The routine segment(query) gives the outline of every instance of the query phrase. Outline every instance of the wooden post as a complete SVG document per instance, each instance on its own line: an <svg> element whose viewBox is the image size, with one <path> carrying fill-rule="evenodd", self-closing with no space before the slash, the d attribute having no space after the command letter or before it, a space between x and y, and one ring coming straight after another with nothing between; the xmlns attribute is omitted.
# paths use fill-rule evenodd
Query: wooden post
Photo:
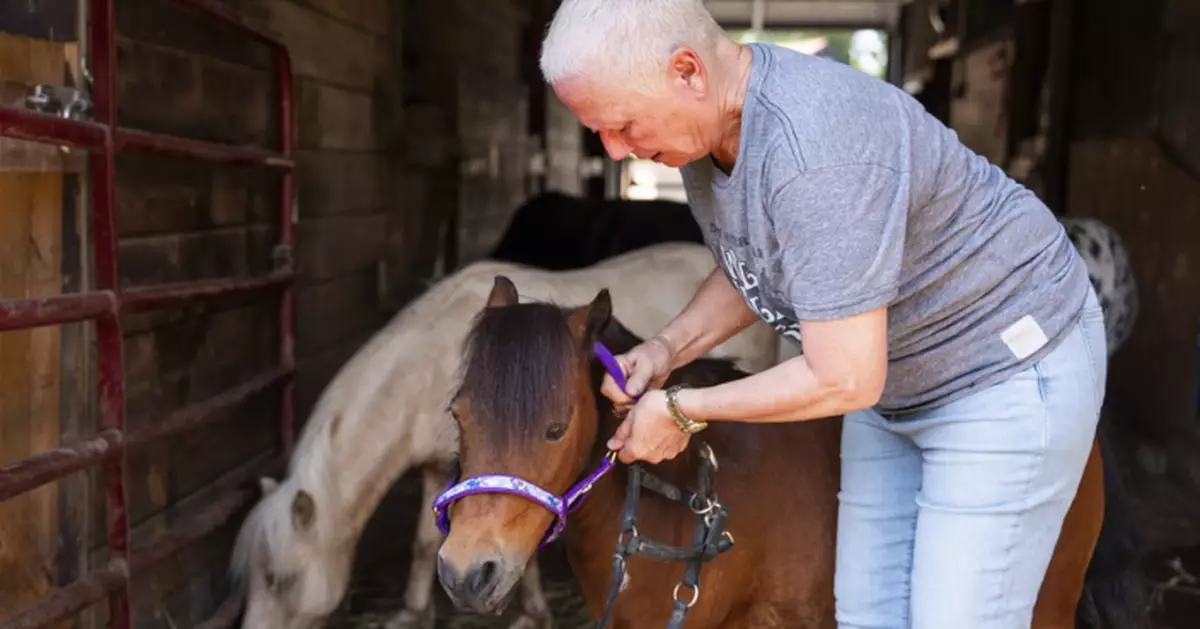
<svg viewBox="0 0 1200 629"><path fill-rule="evenodd" d="M1053 0L1050 19L1050 46L1047 79L1049 83L1049 119L1045 160L1045 183L1044 200L1052 211L1060 215L1066 213L1067 203L1069 144L1069 133L1068 122L1070 102L1070 60L1072 48L1072 0Z"/></svg>
<svg viewBox="0 0 1200 629"><path fill-rule="evenodd" d="M82 171L84 154L62 152L57 146L0 138L0 298L40 298L63 293L63 241L64 173ZM63 335L59 325L0 334L0 463L7 464L59 446L62 390L60 345ZM57 563L60 546L59 523L59 483L52 483L0 504L0 617L11 615L41 599L57 587ZM47 84L62 89L78 45L0 32L0 93L8 103L22 96L36 84Z"/></svg>

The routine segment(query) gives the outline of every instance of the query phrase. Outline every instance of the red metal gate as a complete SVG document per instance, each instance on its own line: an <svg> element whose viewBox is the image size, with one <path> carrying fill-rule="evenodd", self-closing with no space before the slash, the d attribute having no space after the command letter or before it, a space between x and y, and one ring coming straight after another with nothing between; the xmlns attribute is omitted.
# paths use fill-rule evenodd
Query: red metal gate
<svg viewBox="0 0 1200 629"><path fill-rule="evenodd" d="M107 501L109 562L0 624L0 629L42 627L72 616L107 596L111 626L116 629L130 628L130 579L211 532L254 497L249 491L233 491L214 501L202 514L135 555L131 553L124 474L127 454L161 442L164 438L203 426L254 393L282 385L282 450L289 453L294 435L291 386L294 367L291 282L295 274L291 260L294 152L293 97L290 57L285 46L231 12L220 0L170 0L206 14L271 47L278 90L279 150L211 143L117 127L115 83L116 60L113 0L89 0L93 121L81 121L0 106L0 136L71 146L90 151L92 241L95 268L94 291L48 298L0 301L0 331L94 320L96 325L100 431L94 437L0 468L0 502L93 465L102 465ZM280 241L276 250L274 271L261 277L163 285L124 290L118 287L114 155L119 151L169 154L210 161L249 163L282 171L280 195ZM271 289L280 291L281 357L278 367L210 399L176 411L162 421L134 433L125 433L125 392L121 314L182 305L191 301ZM205 627L228 627L240 612L240 598L235 595L225 602Z"/></svg>

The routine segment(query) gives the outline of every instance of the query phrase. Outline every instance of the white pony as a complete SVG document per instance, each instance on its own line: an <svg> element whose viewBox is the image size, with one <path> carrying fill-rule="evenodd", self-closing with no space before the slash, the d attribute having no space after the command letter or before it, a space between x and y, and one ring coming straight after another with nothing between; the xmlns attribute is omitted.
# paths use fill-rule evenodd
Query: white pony
<svg viewBox="0 0 1200 629"><path fill-rule="evenodd" d="M304 429L283 480L261 479L263 497L242 523L229 569L236 583L246 594L244 629L308 629L318 626L337 606L347 590L355 548L364 527L390 485L414 466L423 468L423 500L403 610L388 622L388 627L432 629L434 616L431 594L440 535L430 514L432 502L447 480L442 470L457 450L457 434L445 410L459 365L460 347L473 317L480 311L498 274L506 275L523 289L522 299L584 304L603 287L611 291L615 316L643 339L654 334L684 307L717 263L706 246L690 243L666 243L620 255L585 269L555 272L493 261L476 262L439 282L403 310L355 354L324 391ZM774 364L781 347L775 331L759 321L714 350L709 355L738 359L740 368L757 372ZM523 580L523 610L513 627L550 627L551 619L534 561Z"/></svg>

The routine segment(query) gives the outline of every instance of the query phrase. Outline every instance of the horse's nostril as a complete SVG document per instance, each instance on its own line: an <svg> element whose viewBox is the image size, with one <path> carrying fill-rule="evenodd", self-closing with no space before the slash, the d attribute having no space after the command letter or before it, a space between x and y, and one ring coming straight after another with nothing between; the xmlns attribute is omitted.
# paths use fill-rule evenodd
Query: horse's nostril
<svg viewBox="0 0 1200 629"><path fill-rule="evenodd" d="M497 562L493 560L487 560L478 565L472 576L472 590L478 595L482 595L493 587L499 572Z"/></svg>
<svg viewBox="0 0 1200 629"><path fill-rule="evenodd" d="M473 606L489 598L494 592L501 578L501 563L495 559L480 560L463 572L456 571L452 564L439 557L437 564L437 572L443 586L457 603Z"/></svg>

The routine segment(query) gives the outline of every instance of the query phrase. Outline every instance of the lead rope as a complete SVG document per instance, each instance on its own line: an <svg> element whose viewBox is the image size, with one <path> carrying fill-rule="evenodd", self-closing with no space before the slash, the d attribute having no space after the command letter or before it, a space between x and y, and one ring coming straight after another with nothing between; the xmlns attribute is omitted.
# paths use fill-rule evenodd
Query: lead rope
<svg viewBox="0 0 1200 629"><path fill-rule="evenodd" d="M702 565L731 548L734 543L733 537L724 529L728 511L716 498L713 481L717 467L715 457L707 444L703 444L696 492L678 488L646 472L640 464L630 464L625 506L622 518L621 529L613 557L611 581L605 610L597 629L606 629L611 621L616 602L626 577L628 557L637 555L664 562L679 561L687 563L683 577L673 590L673 609L666 629L681 629L689 609L698 601L700 593L699 577ZM641 490L643 486L668 499L684 504L698 516L691 548L675 547L648 540L639 535L636 526ZM681 600L679 596L681 587L686 587L692 592L689 600Z"/></svg>

